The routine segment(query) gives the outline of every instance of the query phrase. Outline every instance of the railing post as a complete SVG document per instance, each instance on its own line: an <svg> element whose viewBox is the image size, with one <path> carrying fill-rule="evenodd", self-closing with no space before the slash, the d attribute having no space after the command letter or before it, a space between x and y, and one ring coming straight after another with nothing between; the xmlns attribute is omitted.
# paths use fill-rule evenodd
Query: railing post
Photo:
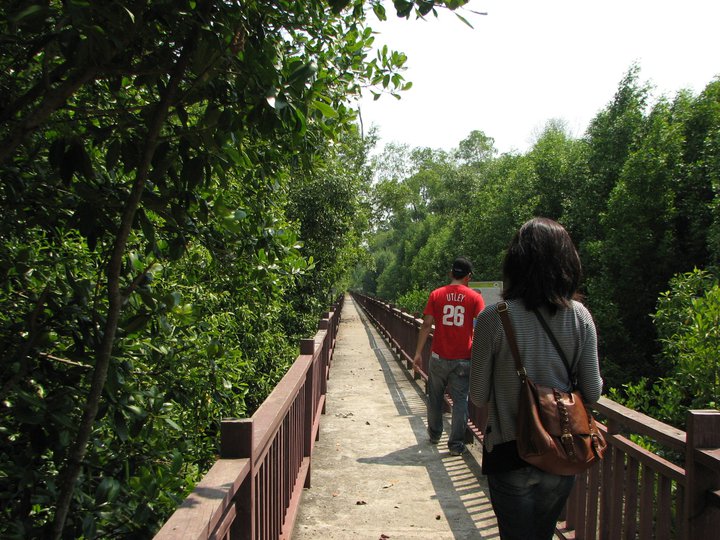
<svg viewBox="0 0 720 540"><path fill-rule="evenodd" d="M319 321L318 330L327 332L322 344L322 356L325 369L326 379L330 378L331 359L332 335L330 328L330 322L326 314L324 318Z"/></svg>
<svg viewBox="0 0 720 540"><path fill-rule="evenodd" d="M720 411L714 410L695 410L688 413L687 419L686 458L685 465L687 486L685 492L684 515L685 519L683 539L715 538L720 528L720 510L715 506L708 504L710 492L720 489L720 473L704 465L698 461L697 450L716 450L720 448Z"/></svg>
<svg viewBox="0 0 720 540"><path fill-rule="evenodd" d="M412 325L412 334L414 338L415 347L417 347L417 342L419 339L421 323L419 325L415 319ZM424 359L423 359L420 366L415 366L413 361L413 376L414 380L419 380L422 376L419 370L424 370L428 369L424 365ZM423 356L426 354L423 350ZM414 350L410 353L413 354Z"/></svg>
<svg viewBox="0 0 720 540"><path fill-rule="evenodd" d="M221 421L221 436L220 457L224 459L231 459L252 458L253 431L252 418L244 418L240 419L228 418Z"/></svg>
<svg viewBox="0 0 720 540"><path fill-rule="evenodd" d="M327 331L321 345L321 356L323 368L323 374L321 390L323 396L327 395L327 382L330 377L331 360L332 362L331 353L332 353L330 336L328 331L329 323L329 319L322 319L319 324L319 329ZM326 401L323 402L322 414L326 414Z"/></svg>
<svg viewBox="0 0 720 540"><path fill-rule="evenodd" d="M231 539L249 540L255 538L256 525L255 520L255 510L256 504L254 474L255 466L253 456L253 419L223 419L221 423L220 438L220 457L224 459L231 459L248 458L250 462L250 472L238 490L235 502L237 515L231 526L230 535Z"/></svg>
<svg viewBox="0 0 720 540"><path fill-rule="evenodd" d="M305 387L305 428L303 446L304 444L303 457L311 457L313 442L313 434L315 419L315 412L318 404L316 399L314 382L315 370L314 360L307 372ZM300 354L314 356L315 343L314 339L300 339ZM311 485L312 460L310 459L304 487L309 489Z"/></svg>

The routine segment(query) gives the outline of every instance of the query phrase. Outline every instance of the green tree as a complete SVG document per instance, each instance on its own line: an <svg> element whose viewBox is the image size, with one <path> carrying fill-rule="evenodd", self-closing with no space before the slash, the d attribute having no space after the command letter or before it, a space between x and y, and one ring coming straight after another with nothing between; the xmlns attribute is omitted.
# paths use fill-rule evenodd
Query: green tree
<svg viewBox="0 0 720 540"><path fill-rule="evenodd" d="M212 453L213 428L206 420L245 410L277 379L291 353L283 340L282 297L309 268L299 249L301 224L290 221L285 213L290 177L313 183L314 157L349 129L356 117L347 100L368 85L391 93L406 87L400 73L405 55L384 49L371 59L372 30L364 26L365 7L385 16L378 2L243 3L214 1L36 2L12 0L0 6L0 165L2 212L0 218L2 373L2 493L21 504L3 504L1 534L50 537L147 536L177 499L174 488L186 486ZM435 2L398 2L396 8L402 16L433 11ZM173 452L181 431L204 433L189 443L196 455ZM250 380L262 388L258 396L247 396ZM446 2L452 9L463 2Z"/></svg>
<svg viewBox="0 0 720 540"><path fill-rule="evenodd" d="M629 155L618 182L610 195L607 211L602 221L607 236L601 244L602 275L596 277L594 293L601 287L606 291L601 298L608 298L617 308L616 332L609 344L607 352L613 361L623 366L623 372L637 378L640 373L657 376L652 359L656 351L652 346L655 336L650 317L659 293L683 263L678 257L677 239L672 225L676 214L674 180L678 174L684 140L678 124L674 122L667 103L660 103L655 106L636 150Z"/></svg>
<svg viewBox="0 0 720 540"><path fill-rule="evenodd" d="M610 222L603 222L610 197L619 181L628 157L636 151L646 128L646 112L651 88L639 80L639 66L633 65L621 81L613 99L591 122L585 137L586 145L584 152L587 165L579 175L573 177L573 200L565 212L583 261L588 302L600 329L599 344L603 357L603 374L610 386L623 383L638 360L643 366L648 366L648 354L641 352L653 344L641 341L649 335L645 332L634 340L623 325L622 303L614 293L617 282L607 276L602 263L609 259L604 256L606 232ZM638 160L643 153L635 153ZM649 321L645 311L645 322ZM625 350L633 353L625 355Z"/></svg>
<svg viewBox="0 0 720 540"><path fill-rule="evenodd" d="M303 241L302 252L313 261L313 271L304 274L299 278L297 286L286 293L286 301L294 315L306 312L308 324L316 324L315 315L329 305L349 284L348 269L354 267L366 255L360 246L369 227L369 188L371 180L371 172L367 162L369 149L375 144L374 136L361 140L358 133L349 131L339 143L328 148L316 156L313 171L305 176L303 182L290 182L289 190L288 217L299 224L299 234ZM314 328L306 325L292 332L299 338L310 333Z"/></svg>
<svg viewBox="0 0 720 540"><path fill-rule="evenodd" d="M678 177L675 224L682 259L687 263L687 270L695 266L703 266L709 258L716 265L720 260L720 246L718 234L720 230L720 184L718 180L720 173L720 79L709 83L696 99L687 92L680 93L673 104L677 116L681 116L685 139L682 173Z"/></svg>
<svg viewBox="0 0 720 540"><path fill-rule="evenodd" d="M666 365L666 375L658 380L644 378L635 384L626 385L625 396L615 392L614 396L628 406L642 410L656 418L684 430L687 413L690 409L718 408L720 404L720 360L717 353L720 347L720 287L716 272L697 270L679 275L671 279L670 290L661 295L653 318L655 323L662 348L662 360Z"/></svg>
<svg viewBox="0 0 720 540"><path fill-rule="evenodd" d="M606 108L599 112L591 122L586 135L588 142L587 162L588 166L588 175L578 195L582 194L582 198L575 206L576 210L584 212L581 218L575 218L576 223L583 223L583 230L578 232L588 241L594 240L602 229L599 221L604 212L606 202L619 177L628 156L634 149L644 125L644 120L651 87L639 81L640 66L633 65L621 81L614 97ZM593 253L590 251L586 254L592 257Z"/></svg>
<svg viewBox="0 0 720 540"><path fill-rule="evenodd" d="M580 250L585 273L584 292L598 327L602 369L608 388L628 393L628 401L650 415L665 403L673 410L695 392L702 397L694 404L718 402L711 393L690 384L697 373L672 376L679 368L667 358L671 340L676 361L713 349L712 338L707 349L695 332L714 322L712 300L688 303L694 313L681 316L696 330L669 334L657 323L666 317L675 320L664 307L652 322L658 299L667 290L672 276L717 265L720 243L718 179L720 175L719 81L712 81L699 96L683 90L671 100L662 95L651 104L650 86L639 80L639 68L632 65L611 101L593 120L584 138L573 140L559 121L549 121L528 154L493 155L489 137L475 131L449 155L424 149L403 149L405 168L395 167L393 180L377 184L375 194L386 204L378 235L369 242L370 251L376 258L377 294L414 306L422 292L433 286L433 275L444 276L447 258L459 252L472 258L478 278L500 280L503 255L512 235L526 219L540 214L557 219L567 227ZM669 397L650 392L637 380L663 383ZM674 288L695 287L672 282ZM679 387L669 384L674 378L681 382ZM715 376L704 371L710 381Z"/></svg>
<svg viewBox="0 0 720 540"><path fill-rule="evenodd" d="M467 137L460 142L455 152L456 158L463 164L469 166L476 167L488 162L498 153L494 146L494 138L487 136L484 132L477 130L473 130Z"/></svg>
<svg viewBox="0 0 720 540"><path fill-rule="evenodd" d="M460 232L461 250L470 257L474 264L476 276L483 279L498 280L502 278L502 261L513 234L522 223L534 215L538 199L533 189L534 181L534 173L531 161L528 157L514 154L505 154L489 163L475 183L475 189L471 190L467 198L467 209L460 221Z"/></svg>
<svg viewBox="0 0 720 540"><path fill-rule="evenodd" d="M535 213L553 219L564 222L566 210L572 205L571 198L574 194L574 182L582 172L582 167L584 156L577 148L583 144L570 138L563 123L559 121L549 121L528 154L534 169L534 188L539 197ZM567 227L572 231L568 224L562 223Z"/></svg>

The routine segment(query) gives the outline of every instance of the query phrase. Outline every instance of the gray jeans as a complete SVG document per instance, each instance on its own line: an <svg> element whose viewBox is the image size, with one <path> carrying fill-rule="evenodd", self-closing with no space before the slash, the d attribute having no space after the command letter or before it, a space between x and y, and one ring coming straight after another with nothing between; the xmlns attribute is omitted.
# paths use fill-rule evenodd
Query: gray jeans
<svg viewBox="0 0 720 540"><path fill-rule="evenodd" d="M428 432L431 438L439 438L443 431L443 423L442 419L444 403L444 394L447 387L453 401L451 427L448 439L448 448L453 451L461 451L464 446L464 437L467 425L468 409L467 405L469 384L470 360L445 360L434 355L430 357L427 389L428 393L427 405L428 427Z"/></svg>

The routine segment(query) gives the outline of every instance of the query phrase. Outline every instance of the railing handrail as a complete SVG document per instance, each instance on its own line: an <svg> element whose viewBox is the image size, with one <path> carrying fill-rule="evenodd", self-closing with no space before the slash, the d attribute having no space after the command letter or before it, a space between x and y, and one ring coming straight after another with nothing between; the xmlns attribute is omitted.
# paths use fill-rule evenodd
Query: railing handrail
<svg viewBox="0 0 720 540"><path fill-rule="evenodd" d="M220 457L155 536L155 540L226 538L261 539L289 537L299 505L301 488L310 486L310 459L319 428L319 415L324 412L327 376L335 346L344 294L319 321L319 329L313 338L301 340L300 353L281 380L249 419L223 419L221 426L221 444Z"/></svg>
<svg viewBox="0 0 720 540"><path fill-rule="evenodd" d="M316 333L316 351L311 355L299 355L282 378L252 416L253 432L253 456L263 456L284 418L291 406L295 397L304 383L308 372L311 368L314 357L319 355L326 331Z"/></svg>
<svg viewBox="0 0 720 540"><path fill-rule="evenodd" d="M592 406L595 411L599 413L611 424L615 423L637 434L647 436L672 450L684 453L686 444L686 432L657 420L647 415L629 408L603 396Z"/></svg>

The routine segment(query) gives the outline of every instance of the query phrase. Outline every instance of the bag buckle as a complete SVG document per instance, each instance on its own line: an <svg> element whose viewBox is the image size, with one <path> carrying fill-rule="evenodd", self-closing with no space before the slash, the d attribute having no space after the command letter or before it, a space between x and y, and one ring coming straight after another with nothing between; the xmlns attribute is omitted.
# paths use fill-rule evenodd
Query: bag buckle
<svg viewBox="0 0 720 540"><path fill-rule="evenodd" d="M573 461L577 460L577 457L575 451L573 435L571 433L565 432L560 437L562 445L566 452L569 459Z"/></svg>

